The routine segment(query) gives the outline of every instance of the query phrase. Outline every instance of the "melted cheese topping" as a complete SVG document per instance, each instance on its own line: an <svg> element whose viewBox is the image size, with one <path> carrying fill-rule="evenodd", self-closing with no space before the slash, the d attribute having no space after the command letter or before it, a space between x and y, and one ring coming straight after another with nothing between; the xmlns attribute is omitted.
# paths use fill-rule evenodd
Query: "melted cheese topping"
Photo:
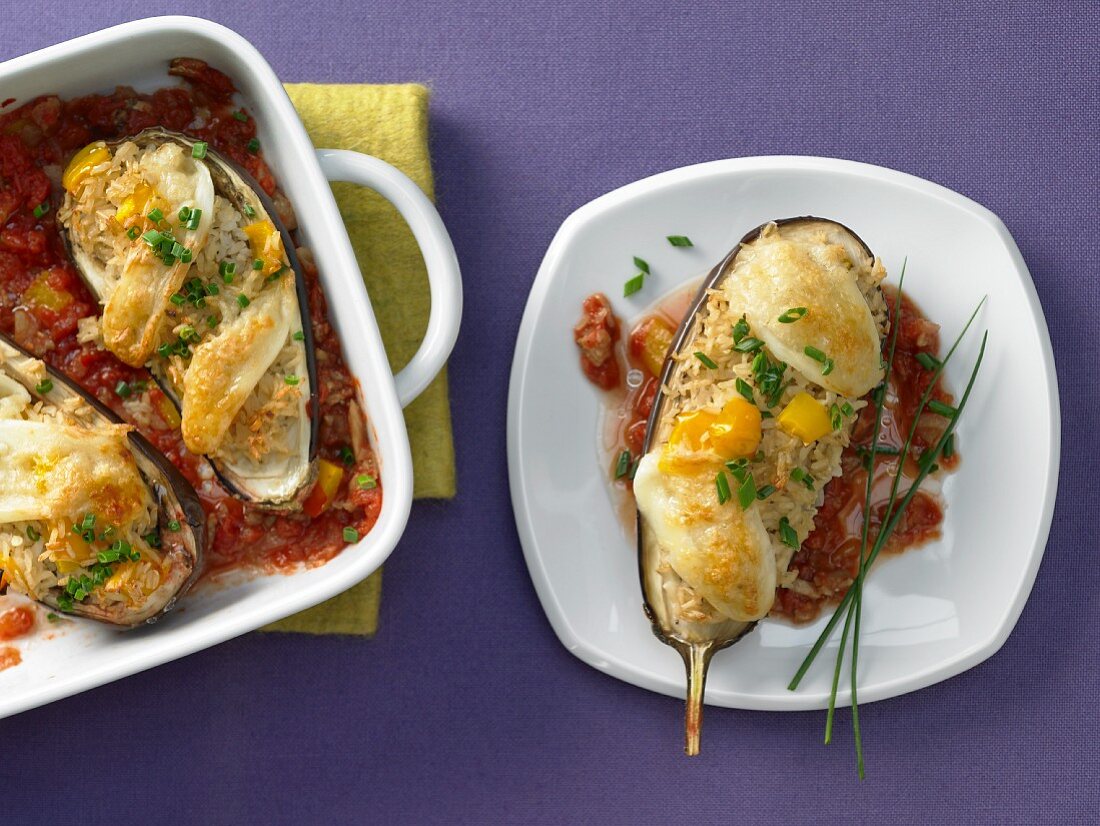
<svg viewBox="0 0 1100 826"><path fill-rule="evenodd" d="M756 239L742 247L722 288L728 295L731 306L747 308L745 314L754 335L763 340L772 353L824 389L855 399L864 395L882 380L879 334L871 312L857 282L858 275L869 275L872 267L882 270L878 262L869 263L863 250L849 246L843 233L826 225L779 227L770 223ZM779 323L779 317L794 307L807 307L807 314L792 323ZM832 371L823 376L823 364L806 353L806 347L816 349L832 360Z"/></svg>
<svg viewBox="0 0 1100 826"><path fill-rule="evenodd" d="M0 523L40 520L68 520L85 513L94 513L106 524L127 525L146 507L150 495L130 451L127 435L132 428L127 425L105 424L94 431L67 425L19 420L0 421Z"/></svg>
<svg viewBox="0 0 1100 826"><path fill-rule="evenodd" d="M181 430L188 449L197 454L212 454L220 445L235 417L281 351L291 332L294 283L287 277L265 290L231 323L224 325L217 335L203 342L194 352L190 365L183 378L184 396Z"/></svg>
<svg viewBox="0 0 1100 826"><path fill-rule="evenodd" d="M679 577L716 609L732 620L750 622L764 617L773 605L776 586L776 564L772 545L755 503L743 510L735 498L720 505L715 490L716 465L706 465L693 472L661 473L659 454L651 452L640 460L634 480L634 492L639 510L661 547L663 557Z"/></svg>
<svg viewBox="0 0 1100 826"><path fill-rule="evenodd" d="M122 226L116 224L123 243L130 245L117 282L105 305L101 326L105 345L123 361L134 366L142 366L153 353L160 324L167 311L171 296L180 289L191 265L178 260L171 266L165 265L143 240L131 241L125 237ZM190 156L179 145L167 143L142 157L135 172L168 206L162 211L172 224L174 233L180 243L196 254L205 242L210 229L214 210L214 185L206 165ZM185 230L175 224L178 211L184 207L203 210L196 230Z"/></svg>

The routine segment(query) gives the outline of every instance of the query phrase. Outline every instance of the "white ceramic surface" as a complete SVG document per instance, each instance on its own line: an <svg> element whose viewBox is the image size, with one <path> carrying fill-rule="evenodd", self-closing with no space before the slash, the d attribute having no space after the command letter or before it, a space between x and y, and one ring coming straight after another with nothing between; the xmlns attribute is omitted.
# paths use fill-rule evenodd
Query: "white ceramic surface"
<svg viewBox="0 0 1100 826"><path fill-rule="evenodd" d="M508 457L514 511L529 570L546 614L563 644L581 659L606 673L651 690L682 697L684 680L680 657L654 638L642 612L632 535L613 512L606 467L598 461L599 392L582 377L572 333L585 295L604 291L627 328L657 298L709 269L750 229L769 219L809 214L836 219L854 229L884 261L894 283L907 256L906 290L941 327L948 345L983 294L990 300L948 370L948 386L961 393L983 329L990 330L987 356L959 428L960 467L944 484L948 506L943 539L877 565L866 583L860 663L860 701L878 700L924 687L972 667L997 651L1011 631L1029 594L1046 543L1057 485L1059 432L1057 384L1048 332L1029 273L1007 229L989 210L945 188L895 171L846 161L799 157L731 159L675 170L623 187L581 208L566 220L549 248L533 286L518 337L511 378L508 423ZM707 687L707 703L750 709L793 710L825 707L836 642L827 647L797 693L785 687L823 626L824 618L804 628L766 619L744 640L714 658ZM647 259L653 272L642 292L623 299L622 284L634 274L632 255ZM664 238L673 234L689 235L694 248L673 248Z"/></svg>
<svg viewBox="0 0 1100 826"><path fill-rule="evenodd" d="M207 21L183 17L164 17L138 21L95 33L0 64L0 98L15 98L14 106L41 94L56 93L68 98L127 84L145 92L177 82L166 74L170 57L198 57L230 75L240 92L239 99L254 114L265 157L297 212L302 241L314 251L333 324L339 332L348 366L359 381L384 488L383 507L373 530L324 566L286 576L258 577L224 587L199 589L154 626L121 633L89 621L71 621L52 639L37 637L21 643L24 664L0 673L0 718L185 655L308 608L354 585L379 567L393 549L406 526L412 499L412 464L401 407L415 398L441 369L457 338L462 299L459 269L452 244L433 206L416 185L382 161L346 151L314 150L282 86L263 57L240 35ZM432 308L424 343L394 382L348 236L331 193L327 179L351 181L376 189L400 210L420 243L429 274Z"/></svg>

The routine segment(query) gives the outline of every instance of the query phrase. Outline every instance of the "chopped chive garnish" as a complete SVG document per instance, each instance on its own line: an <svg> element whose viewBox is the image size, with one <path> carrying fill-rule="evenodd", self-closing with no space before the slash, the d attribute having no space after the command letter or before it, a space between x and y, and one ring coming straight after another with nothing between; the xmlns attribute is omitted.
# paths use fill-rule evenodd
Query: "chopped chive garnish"
<svg viewBox="0 0 1100 826"><path fill-rule="evenodd" d="M36 542L40 539L41 535L39 531L32 525L28 525L26 529L26 533L27 537L32 543Z"/></svg>
<svg viewBox="0 0 1100 826"><path fill-rule="evenodd" d="M739 488L738 493L739 502L742 509L746 509L756 500L757 492L754 479L751 473L746 472L745 477Z"/></svg>
<svg viewBox="0 0 1100 826"><path fill-rule="evenodd" d="M180 261L184 263L191 263L193 256L192 250L188 248L184 248L182 253L180 256Z"/></svg>
<svg viewBox="0 0 1100 826"><path fill-rule="evenodd" d="M164 215L162 210L158 208L154 208L147 215L148 219L154 223L159 223L164 219Z"/></svg>
<svg viewBox="0 0 1100 826"><path fill-rule="evenodd" d="M236 270L236 266L235 262L226 260L221 262L219 266L219 273L223 279L224 283L228 284L232 283Z"/></svg>
<svg viewBox="0 0 1100 826"><path fill-rule="evenodd" d="M292 339L296 341L304 341L305 336L303 331L299 330L300 331L295 331L292 335Z"/></svg>
<svg viewBox="0 0 1100 826"><path fill-rule="evenodd" d="M956 408L952 406L937 400L931 400L927 402L927 408L934 413L950 418L956 413Z"/></svg>
<svg viewBox="0 0 1100 826"><path fill-rule="evenodd" d="M784 516L779 520L779 535L782 543L796 550L800 547L796 531L790 524L788 517Z"/></svg>
<svg viewBox="0 0 1100 826"><path fill-rule="evenodd" d="M826 354L819 349L810 345L804 346L804 353L812 359L823 364L826 362L827 358Z"/></svg>
<svg viewBox="0 0 1100 826"><path fill-rule="evenodd" d="M212 315L207 317L206 321L208 326L213 327L219 323L219 319L216 315Z"/></svg>
<svg viewBox="0 0 1100 826"><path fill-rule="evenodd" d="M849 417L853 415L854 409L852 405L848 402L844 402L841 406L841 411L843 415Z"/></svg>
<svg viewBox="0 0 1100 826"><path fill-rule="evenodd" d="M181 528L181 523L177 520L173 519L168 522L166 527L169 531L174 532L178 532Z"/></svg>
<svg viewBox="0 0 1100 826"><path fill-rule="evenodd" d="M159 548L161 544L161 540L159 535L155 530L141 537L146 543L146 544L153 548Z"/></svg>
<svg viewBox="0 0 1100 826"><path fill-rule="evenodd" d="M644 281L644 274L640 273L624 283L623 294L625 298L639 291L643 287Z"/></svg>
<svg viewBox="0 0 1100 826"><path fill-rule="evenodd" d="M748 333L750 329L745 316L743 315L732 328L732 336L735 344L739 343Z"/></svg>
<svg viewBox="0 0 1100 826"><path fill-rule="evenodd" d="M246 308L250 303L250 301L245 294L238 294L237 298L237 302L240 308Z"/></svg>
<svg viewBox="0 0 1100 826"><path fill-rule="evenodd" d="M766 499L774 493L775 493L777 489L774 485L769 484L761 487L757 490L757 499L762 500Z"/></svg>
<svg viewBox="0 0 1100 826"><path fill-rule="evenodd" d="M916 354L916 360L927 370L935 370L939 365L938 359L926 352L920 352Z"/></svg>
<svg viewBox="0 0 1100 826"><path fill-rule="evenodd" d="M826 358L823 364L821 372L822 376L829 375L833 370L835 365L831 358Z"/></svg>
<svg viewBox="0 0 1100 826"><path fill-rule="evenodd" d="M951 458L954 454L954 433L950 433L944 443L941 453L944 459Z"/></svg>
<svg viewBox="0 0 1100 826"><path fill-rule="evenodd" d="M255 217L256 213L254 207L250 204L245 204L243 208L244 213L248 217Z"/></svg>
<svg viewBox="0 0 1100 826"><path fill-rule="evenodd" d="M172 354L173 350L172 345L165 343L158 346L157 349L158 354L163 357L166 358Z"/></svg>
<svg viewBox="0 0 1100 826"><path fill-rule="evenodd" d="M375 478L368 474L361 474L356 477L356 483L359 488L363 490L373 489L377 487L377 482Z"/></svg>
<svg viewBox="0 0 1100 826"><path fill-rule="evenodd" d="M718 365L709 357L701 351L696 351L694 355L703 365L709 369L717 369Z"/></svg>
<svg viewBox="0 0 1100 826"><path fill-rule="evenodd" d="M189 220L191 212L191 207L184 205L186 206L182 206L178 212L178 218L180 223L184 223Z"/></svg>
<svg viewBox="0 0 1100 826"><path fill-rule="evenodd" d="M58 597L57 600L59 609L64 612L68 612L72 610L73 606L72 600L68 596L63 594Z"/></svg>
<svg viewBox="0 0 1100 826"><path fill-rule="evenodd" d="M151 229L142 235L142 239L151 247L155 249L159 246L164 239L164 235L155 229Z"/></svg>
<svg viewBox="0 0 1100 826"><path fill-rule="evenodd" d="M638 257L634 255L633 260L634 265L643 273L648 274L650 273L650 269L649 265L645 260Z"/></svg>
<svg viewBox="0 0 1100 826"><path fill-rule="evenodd" d="M219 294L220 290L216 282L211 282L207 283L204 287L205 293L209 296L211 296Z"/></svg>
<svg viewBox="0 0 1100 826"><path fill-rule="evenodd" d="M343 529L343 540L349 543L357 542L359 539L359 532L353 527L348 526Z"/></svg>
<svg viewBox="0 0 1100 826"><path fill-rule="evenodd" d="M188 230L194 231L198 229L201 220L202 210L198 208L192 209L190 217L186 225Z"/></svg>
<svg viewBox="0 0 1100 826"><path fill-rule="evenodd" d="M800 467L796 467L790 471L789 475L791 480L802 483L808 490L814 490L814 485L815 481L813 477Z"/></svg>
<svg viewBox="0 0 1100 826"><path fill-rule="evenodd" d="M620 479L627 475L629 471L631 462L631 454L629 450L622 450L617 459L614 476L615 479Z"/></svg>
<svg viewBox="0 0 1100 826"><path fill-rule="evenodd" d="M33 214L36 219L42 218L49 210L49 204L44 202L40 204L33 209Z"/></svg>
<svg viewBox="0 0 1100 826"><path fill-rule="evenodd" d="M338 456L344 464L349 466L353 464L355 460L355 456L350 446L343 445L338 452Z"/></svg>
<svg viewBox="0 0 1100 826"><path fill-rule="evenodd" d="M253 138L247 143L246 147L249 152L253 154L259 153L260 147L260 143L257 138Z"/></svg>
<svg viewBox="0 0 1100 826"><path fill-rule="evenodd" d="M842 413L840 407L834 402L829 409L830 420L833 430L839 430L843 423Z"/></svg>
<svg viewBox="0 0 1100 826"><path fill-rule="evenodd" d="M748 353L753 352L762 348L764 344L762 340L754 337L744 337L735 343L733 348L735 351Z"/></svg>
<svg viewBox="0 0 1100 826"><path fill-rule="evenodd" d="M254 259L252 263L252 270L258 271L263 269L263 261L260 259Z"/></svg>
<svg viewBox="0 0 1100 826"><path fill-rule="evenodd" d="M715 478L715 483L719 504L724 504L729 501L732 495L728 479L724 471L719 470Z"/></svg>
<svg viewBox="0 0 1100 826"><path fill-rule="evenodd" d="M693 244L689 237L680 235L672 235L667 237L668 242L675 247L692 247Z"/></svg>
<svg viewBox="0 0 1100 826"><path fill-rule="evenodd" d="M50 392L53 388L53 383L51 379L47 378L39 382L35 388L37 394L42 395Z"/></svg>
<svg viewBox="0 0 1100 826"><path fill-rule="evenodd" d="M127 398L131 396L133 391L128 382L121 380L115 385L115 393L121 398Z"/></svg>
<svg viewBox="0 0 1100 826"><path fill-rule="evenodd" d="M755 404L752 386L740 378L737 378L735 382L735 388L745 399L751 403Z"/></svg>
<svg viewBox="0 0 1100 826"><path fill-rule="evenodd" d="M794 307L785 311L785 312L776 319L781 323L787 324L795 322L804 317L808 313L808 308L804 307Z"/></svg>
<svg viewBox="0 0 1100 826"><path fill-rule="evenodd" d="M204 159L207 153L208 145L206 142L198 141L193 144L191 154L194 159Z"/></svg>
<svg viewBox="0 0 1100 826"><path fill-rule="evenodd" d="M286 385L291 386L297 386L300 380L298 376L293 374L289 374L284 376L284 381Z"/></svg>
<svg viewBox="0 0 1100 826"><path fill-rule="evenodd" d="M139 229L135 226L131 226L126 232L127 237L132 241L137 239L140 233Z"/></svg>
<svg viewBox="0 0 1100 826"><path fill-rule="evenodd" d="M94 528L96 521L96 514L89 512L84 515L81 525L82 529L87 530Z"/></svg>
<svg viewBox="0 0 1100 826"><path fill-rule="evenodd" d="M232 117L237 120L241 122L247 122L249 119L248 115L242 110L239 110L232 113Z"/></svg>

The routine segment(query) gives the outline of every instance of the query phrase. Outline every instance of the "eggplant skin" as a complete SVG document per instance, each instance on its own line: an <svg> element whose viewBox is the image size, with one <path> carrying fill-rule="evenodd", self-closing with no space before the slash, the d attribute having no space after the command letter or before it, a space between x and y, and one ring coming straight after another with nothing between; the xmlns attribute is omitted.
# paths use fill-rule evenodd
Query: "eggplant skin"
<svg viewBox="0 0 1100 826"><path fill-rule="evenodd" d="M132 428L127 435L127 444L141 478L149 490L156 509L157 531L161 538L160 553L164 562L165 576L143 603L133 606L114 604L103 607L91 601L72 601L71 607L60 607L66 591L60 587L52 587L38 597L44 604L73 616L80 616L123 628L131 628L154 622L172 607L192 586L201 574L206 543L206 515L197 493L180 471L140 433ZM60 372L47 365L0 333L0 373L17 381L45 405L60 405L77 396L86 406L88 414L81 419L89 423L99 421L107 425L125 425L124 421L92 395ZM18 360L41 364L53 387L44 392L38 392L36 379L18 369Z"/></svg>

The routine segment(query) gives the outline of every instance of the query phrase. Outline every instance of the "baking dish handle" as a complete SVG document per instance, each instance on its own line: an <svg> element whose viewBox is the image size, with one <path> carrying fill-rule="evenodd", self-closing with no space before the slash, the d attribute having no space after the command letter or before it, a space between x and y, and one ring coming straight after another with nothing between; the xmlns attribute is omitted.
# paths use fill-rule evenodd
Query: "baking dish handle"
<svg viewBox="0 0 1100 826"><path fill-rule="evenodd" d="M462 296L460 269L451 239L434 205L418 186L393 166L376 158L348 150L321 149L317 151L322 171L330 182L351 182L368 187L389 201L400 213L410 228L420 248L428 273L431 306L426 332L420 347L403 369L394 376L398 399L403 407L414 401L442 369L455 344L461 320Z"/></svg>

